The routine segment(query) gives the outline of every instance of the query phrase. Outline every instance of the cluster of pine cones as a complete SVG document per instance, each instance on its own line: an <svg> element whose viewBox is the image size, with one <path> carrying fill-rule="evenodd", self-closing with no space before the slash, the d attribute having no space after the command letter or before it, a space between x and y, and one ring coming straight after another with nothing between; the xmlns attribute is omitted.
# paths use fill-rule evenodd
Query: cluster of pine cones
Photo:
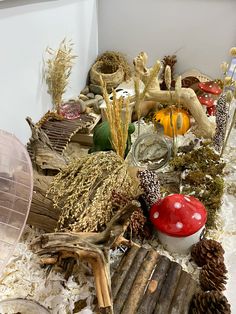
<svg viewBox="0 0 236 314"><path fill-rule="evenodd" d="M227 314L231 313L230 306L226 298L222 293L223 289L224 291L227 278L226 275L227 271L224 262L224 251L220 243L214 240L203 239L192 247L191 255L193 259L198 266L202 267L199 278L200 284L203 291L196 294L194 296L191 304L190 313L194 314L213 313L223 314Z"/></svg>

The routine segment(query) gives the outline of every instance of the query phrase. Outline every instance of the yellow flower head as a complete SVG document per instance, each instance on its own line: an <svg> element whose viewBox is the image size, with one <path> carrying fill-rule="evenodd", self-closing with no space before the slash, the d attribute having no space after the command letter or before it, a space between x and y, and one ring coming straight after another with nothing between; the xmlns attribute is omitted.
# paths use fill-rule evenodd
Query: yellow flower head
<svg viewBox="0 0 236 314"><path fill-rule="evenodd" d="M236 57L236 47L232 47L230 50L230 55L234 57Z"/></svg>

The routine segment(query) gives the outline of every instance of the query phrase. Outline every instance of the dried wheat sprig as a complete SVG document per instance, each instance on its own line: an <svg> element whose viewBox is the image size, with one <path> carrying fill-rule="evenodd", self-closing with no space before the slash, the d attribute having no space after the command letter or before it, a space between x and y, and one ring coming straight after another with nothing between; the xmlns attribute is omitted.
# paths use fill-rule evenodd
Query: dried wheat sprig
<svg viewBox="0 0 236 314"><path fill-rule="evenodd" d="M120 157L124 158L126 149L128 136L129 118L129 103L130 105L129 99L124 100L123 96L118 98L117 97L115 90L112 91L113 97L112 103L110 100L107 92L106 85L100 76L101 84L103 89L103 93L104 99L106 103L106 110L107 119L109 124L111 135L111 139L113 148ZM125 115L124 120L122 116L122 111L125 107Z"/></svg>
<svg viewBox="0 0 236 314"><path fill-rule="evenodd" d="M69 80L74 62L74 58L78 57L72 54L73 43L65 39L59 44L59 48L56 50L48 47L46 51L48 53L49 57L46 62L46 67L44 77L48 87L48 93L51 95L54 108L57 112L62 102L62 97L66 90Z"/></svg>

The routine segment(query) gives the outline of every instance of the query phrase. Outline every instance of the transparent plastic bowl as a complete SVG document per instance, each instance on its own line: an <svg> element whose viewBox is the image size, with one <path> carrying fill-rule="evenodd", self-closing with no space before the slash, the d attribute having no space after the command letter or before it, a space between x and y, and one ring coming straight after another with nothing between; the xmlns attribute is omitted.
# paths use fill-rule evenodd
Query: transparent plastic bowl
<svg viewBox="0 0 236 314"><path fill-rule="evenodd" d="M171 145L169 141L163 136L155 134L144 133L137 138L133 145L132 151L132 155L133 159L135 165L139 167L144 167L150 170L156 170L161 168L166 165L170 158L171 154Z"/></svg>
<svg viewBox="0 0 236 314"><path fill-rule="evenodd" d="M13 299L5 300L0 302L0 313L3 314L50 314L50 312L44 307L38 303L30 300L27 300L19 298L17 299Z"/></svg>
<svg viewBox="0 0 236 314"><path fill-rule="evenodd" d="M0 276L1 276L3 269L11 256L16 245L20 238L26 222L30 208L31 198L32 200L33 182L33 172L30 158L26 149L22 143L13 135L4 131L0 130L0 253Z"/></svg>

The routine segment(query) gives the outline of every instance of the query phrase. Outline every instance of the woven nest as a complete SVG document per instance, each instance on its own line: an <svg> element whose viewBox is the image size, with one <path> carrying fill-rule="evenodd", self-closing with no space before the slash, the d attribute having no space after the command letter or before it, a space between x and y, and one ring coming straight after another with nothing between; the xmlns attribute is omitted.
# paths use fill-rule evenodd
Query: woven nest
<svg viewBox="0 0 236 314"><path fill-rule="evenodd" d="M115 88L121 83L124 81L124 72L122 67L121 66L117 66L115 70L111 67L113 66L107 64L102 61L97 61L92 67L90 71L90 82L96 85L100 85L101 84L100 80L100 76L102 76L103 81L105 82L108 90Z"/></svg>

